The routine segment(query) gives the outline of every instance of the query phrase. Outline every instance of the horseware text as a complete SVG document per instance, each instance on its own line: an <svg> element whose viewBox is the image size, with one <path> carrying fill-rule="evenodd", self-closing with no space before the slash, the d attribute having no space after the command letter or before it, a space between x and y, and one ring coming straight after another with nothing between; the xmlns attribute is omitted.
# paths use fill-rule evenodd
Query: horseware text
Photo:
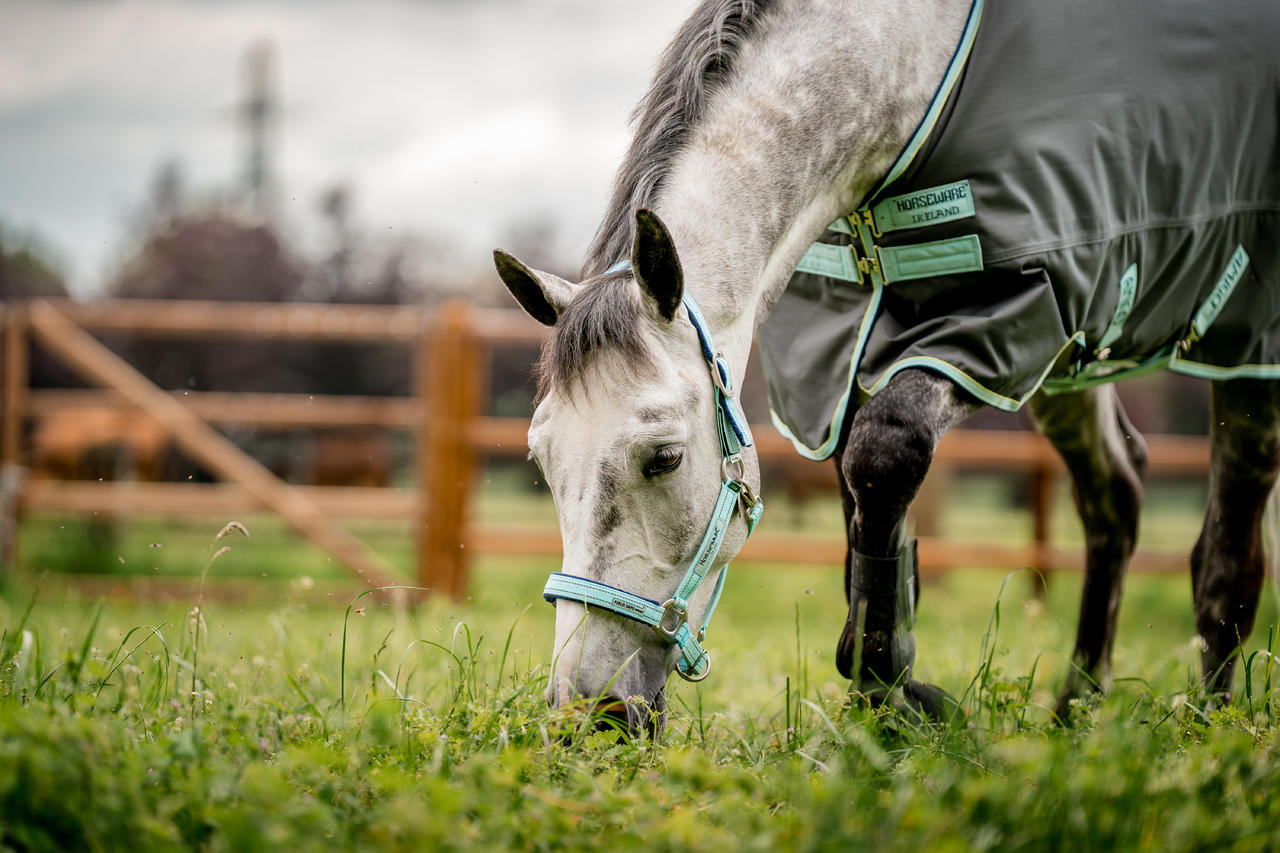
<svg viewBox="0 0 1280 853"><path fill-rule="evenodd" d="M897 229L928 225L973 216L975 212L968 180L962 180L947 185L939 186L889 199L877 206L876 217L882 228Z"/></svg>

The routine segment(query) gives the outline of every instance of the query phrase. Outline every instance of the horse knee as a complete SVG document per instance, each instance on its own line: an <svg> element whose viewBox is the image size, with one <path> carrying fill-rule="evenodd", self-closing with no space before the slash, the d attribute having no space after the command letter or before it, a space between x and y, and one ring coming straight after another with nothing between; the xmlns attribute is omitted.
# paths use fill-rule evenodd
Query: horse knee
<svg viewBox="0 0 1280 853"><path fill-rule="evenodd" d="M885 505L886 500L892 505L907 504L926 475L933 453L936 438L926 426L899 418L879 417L859 419L852 427L847 450L842 463L843 474L859 506Z"/></svg>
<svg viewBox="0 0 1280 853"><path fill-rule="evenodd" d="M1095 491L1085 500L1077 499L1078 508L1090 547L1117 550L1122 558L1127 558L1136 544L1137 531L1144 491L1136 472L1121 466L1112 470L1108 476L1101 479Z"/></svg>

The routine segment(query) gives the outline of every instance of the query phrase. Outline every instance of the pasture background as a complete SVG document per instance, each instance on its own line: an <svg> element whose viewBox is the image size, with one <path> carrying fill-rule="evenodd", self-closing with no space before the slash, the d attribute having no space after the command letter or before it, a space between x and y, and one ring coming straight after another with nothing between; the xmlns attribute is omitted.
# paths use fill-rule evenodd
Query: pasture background
<svg viewBox="0 0 1280 853"><path fill-rule="evenodd" d="M624 743L542 702L553 620L538 594L553 559L476 559L465 601L432 600L404 614L356 594L353 576L270 516L239 517L252 537L213 538L231 520L27 514L19 531L18 566L0 584L0 850L689 849L1280 848L1272 660L1275 599L1269 586L1235 707L1209 713L1196 690L1198 668L1186 575L1130 578L1116 649L1117 686L1109 699L1081 708L1071 730L1050 726L1048 712L1073 636L1079 577L1058 573L1044 602L1029 597L1029 579L975 568L926 586L918 630L921 675L965 698L965 724L930 728L850 702L831 662L845 607L837 567L737 565L709 639L715 672L701 687L671 682L672 711L663 744ZM538 267L572 276L629 136L625 118L689 3L608 4L592 0L357 4L119 2L8 5L0 37L5 72L0 90L0 298L96 297L438 307L451 297L510 307L488 258L498 243ZM112 333L104 342L167 392L407 396L413 374L404 352L315 342L285 351L275 339L167 341ZM1025 542L1032 533L1023 484L966 475L955 480L940 533L957 540ZM1205 432L1204 385L1168 375L1126 386L1126 408L1145 432ZM486 468L470 520L554 530L554 512L526 467ZM1150 490L1142 541L1187 550L1198 531L1204 484L1167 481ZM226 435L296 484L317 481L318 436L232 427ZM830 496L793 507L766 483L766 526L840 541L839 508ZM527 352L494 360L489 415L527 416L532 395ZM414 532L409 522L357 522L350 528L410 578ZM9 389L77 389L85 380L35 345L28 376L6 377ZM5 478L37 466L15 395L4 395L11 430ZM115 451L98 471L78 460L70 479L142 479ZM387 438L390 482L411 485L409 436ZM1062 483L1053 521L1057 543L1081 539ZM163 479L181 484L209 474L181 458ZM748 385L742 401L754 423L767 415ZM1008 416L984 412L982 428L1009 428Z"/></svg>
<svg viewBox="0 0 1280 853"><path fill-rule="evenodd" d="M538 593L555 561L478 559L467 601L437 600L400 614L369 596L354 603L343 575L267 519L243 519L252 536L215 539L216 525L167 526L132 519L118 533L119 552L90 567L62 549L76 522L50 517L24 531L23 551L31 568L0 597L0 844L9 849L266 849L286 844L297 849L686 849L695 845L749 849L833 849L868 843L879 849L1077 848L1266 849L1280 840L1274 694L1269 666L1259 654L1237 706L1209 713L1195 690L1198 662L1187 577L1130 576L1121 617L1114 693L1080 712L1073 729L1054 728L1048 716L1073 638L1079 576L1057 573L1044 603L1033 597L1028 577L981 570L953 572L922 591L918 674L965 698L967 722L951 728L926 727L849 701L832 659L845 608L838 571L810 566L736 565L708 640L715 671L701 686L670 681L671 714L663 744L619 743L577 718L550 713L541 697L554 624ZM1022 537L1028 528L1000 478L964 477L943 519L949 535ZM167 603L142 603L47 576L37 596L39 569L107 570L187 574L186 592ZM1203 485L1175 482L1153 489L1143 526L1145 542L1188 546L1198 527ZM498 480L483 491L477 512L554 524L544 500ZM766 519L839 529L835 501L821 498L798 511L774 501ZM1277 613L1269 586L1249 651L1265 647ZM218 599L226 578L265 576L251 598ZM204 583L203 627L193 628L200 572L214 547L228 544ZM375 526L361 532L392 550L404 532ZM1062 500L1062 538L1079 537Z"/></svg>

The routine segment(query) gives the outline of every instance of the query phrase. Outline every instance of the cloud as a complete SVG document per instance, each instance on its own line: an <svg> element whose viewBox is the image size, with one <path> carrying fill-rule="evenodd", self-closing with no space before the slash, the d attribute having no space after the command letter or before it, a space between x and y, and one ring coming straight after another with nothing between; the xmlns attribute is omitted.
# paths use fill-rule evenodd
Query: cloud
<svg viewBox="0 0 1280 853"><path fill-rule="evenodd" d="M507 221L541 209L561 222L567 249L581 253L603 206L613 170L626 144L625 117L642 92L661 47L687 12L691 0L649 0L641 14L631 0L517 0L321 2L118 0L94 3L7 4L0 34L0 219L37 228L70 259L78 291L93 289L123 242L122 215L145 196L150 177L163 159L178 158L198 187L226 186L238 175L242 146L233 106L241 96L243 51L254 41L268 38L275 47L277 82L282 101L277 143L286 215L294 224L314 218L315 199L323 187L339 179L354 183L360 217L392 228L426 228L451 233L463 244L490 245Z"/></svg>

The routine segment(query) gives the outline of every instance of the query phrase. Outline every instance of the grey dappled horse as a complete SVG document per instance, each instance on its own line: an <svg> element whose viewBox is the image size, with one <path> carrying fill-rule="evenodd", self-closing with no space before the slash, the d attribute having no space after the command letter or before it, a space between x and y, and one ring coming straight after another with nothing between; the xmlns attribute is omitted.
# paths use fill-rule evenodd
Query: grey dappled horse
<svg viewBox="0 0 1280 853"><path fill-rule="evenodd" d="M540 361L540 394L528 441L556 501L565 557L545 596L557 603L555 655L548 697L558 707L588 697L638 731L662 728L667 676L706 677L710 662L700 644L730 557L739 550L759 514L757 457L731 397L743 374L754 333L807 287L856 320L830 337L846 392L812 454L836 459L850 543L844 577L850 612L837 646L837 666L861 693L939 715L949 712L945 694L914 679L915 550L904 534L905 516L943 433L981 405L1031 406L1037 423L1068 464L1086 534L1086 574L1073 662L1059 705L1107 686L1123 572L1135 543L1146 451L1106 380L1155 365L1214 378L1210 504L1191 560L1195 606L1209 691L1228 693L1237 644L1251 632L1264 571L1260 522L1280 464L1278 391L1267 363L1240 370L1206 363L1205 346L1234 337L1240 308L1269 322L1277 314L1267 288L1275 259L1258 223L1278 210L1270 161L1255 169L1236 156L1229 177L1204 189L1167 151L1164 105L1141 89L1145 56L1180 56L1201 105L1226 101L1256 124L1236 128L1274 152L1274 93L1259 111L1231 78L1235 100L1211 95L1221 76L1205 73L1195 8L1164 3L1155 17L1094 2L1064 4L931 0L824 2L817 0L703 0L663 54L579 284L531 268L496 251L497 271L523 309L552 329ZM1033 114L1042 100L1015 87L1056 76L1077 89L1042 109L1054 132L980 127L965 138L961 118L1008 101ZM1115 62L1071 63L1065 28L1054 16L1109 16L1088 37L1102 49L1122 47L1137 91L1109 97ZM980 164L942 186L916 185L956 157L948 135L1001 161L1024 199L1001 200L993 170ZM1128 147L1119 154L1057 150L1102 127L1104 117L1120 122ZM798 354L842 313L815 310L783 340ZM1223 67L1273 87L1277 67L1235 68L1255 59L1242 40ZM1203 129L1196 145L1228 149L1238 138ZM1258 12L1237 0L1213 12L1226 22ZM1036 240L1007 251L994 236L1002 228ZM1175 288L1198 258L1202 273L1185 296ZM1224 256L1210 237L1240 244L1215 285ZM1174 298L1172 326L1152 332L1156 314ZM1278 29L1271 13L1246 27L1272 38ZM1039 238L1055 222L1071 239ZM1235 188L1257 173L1264 189ZM1067 205L1050 198L1057 190L1076 194ZM1035 65L1042 50L1062 66ZM1007 64L1012 82L993 77ZM1069 110L1095 110L1076 122Z"/></svg>

